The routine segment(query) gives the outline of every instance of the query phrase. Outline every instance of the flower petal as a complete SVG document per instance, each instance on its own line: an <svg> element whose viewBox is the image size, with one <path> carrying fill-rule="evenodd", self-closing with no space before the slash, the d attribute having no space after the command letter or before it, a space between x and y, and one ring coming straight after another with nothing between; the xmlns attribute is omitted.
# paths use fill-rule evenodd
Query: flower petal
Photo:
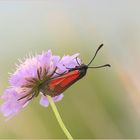
<svg viewBox="0 0 140 140"><path fill-rule="evenodd" d="M40 105L45 106L43 107L48 107L49 103L47 97L43 95L42 94L40 101Z"/></svg>
<svg viewBox="0 0 140 140"><path fill-rule="evenodd" d="M61 101L64 96L65 95L61 94L60 95L53 97L54 102L58 102Z"/></svg>
<svg viewBox="0 0 140 140"><path fill-rule="evenodd" d="M4 103L4 104L0 106L0 110L3 114L5 117L6 117L12 114L13 113L11 109L9 108L7 103Z"/></svg>
<svg viewBox="0 0 140 140"><path fill-rule="evenodd" d="M21 100L17 100L20 98L23 96L24 96L24 93L22 96L21 92L20 94L14 89L16 88L10 88L6 89L2 97L3 98L5 102L0 106L0 111L3 115L7 117L9 116L9 117L13 116L19 112L21 112L19 111L26 106L24 105L28 103L26 103L26 98L25 98ZM29 101L28 102L29 104Z"/></svg>

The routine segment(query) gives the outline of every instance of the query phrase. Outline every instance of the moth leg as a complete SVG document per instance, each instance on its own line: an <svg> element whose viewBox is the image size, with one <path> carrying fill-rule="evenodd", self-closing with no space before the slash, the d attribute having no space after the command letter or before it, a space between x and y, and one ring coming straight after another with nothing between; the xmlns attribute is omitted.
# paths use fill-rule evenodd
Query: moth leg
<svg viewBox="0 0 140 140"><path fill-rule="evenodd" d="M52 77L56 71L57 69L57 65L53 72L48 76L51 77Z"/></svg>
<svg viewBox="0 0 140 140"><path fill-rule="evenodd" d="M63 64L64 67L69 70L73 68L69 68L67 67Z"/></svg>
<svg viewBox="0 0 140 140"><path fill-rule="evenodd" d="M64 71L64 72L60 74L60 73L55 72L56 74L60 76L64 75L67 71Z"/></svg>

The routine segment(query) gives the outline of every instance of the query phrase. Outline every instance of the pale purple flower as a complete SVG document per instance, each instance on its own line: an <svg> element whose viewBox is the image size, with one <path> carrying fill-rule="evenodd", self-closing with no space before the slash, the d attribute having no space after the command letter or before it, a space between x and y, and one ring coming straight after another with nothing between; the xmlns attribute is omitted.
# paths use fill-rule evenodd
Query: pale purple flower
<svg viewBox="0 0 140 140"><path fill-rule="evenodd" d="M50 50L47 52L45 52L41 54L34 57L30 57L26 59L17 66L17 70L10 76L9 81L10 86L5 91L1 98L5 101L4 102L0 107L0 109L4 116L8 117L9 118L15 115L16 114L23 108L33 99L38 96L41 96L40 103L41 106L47 107L49 104L47 97L41 92L42 90L40 84L41 84L48 78L52 78L56 76L58 76L57 73L61 74L68 71L67 67L69 68L73 68L78 65L76 59L77 58L79 54L75 54L71 56L67 55L68 56L63 56L61 60L59 56L52 55L52 53ZM55 103L56 102L60 101L63 97L63 93L59 95L54 97L52 97ZM78 59L78 60L80 64L80 59Z"/></svg>

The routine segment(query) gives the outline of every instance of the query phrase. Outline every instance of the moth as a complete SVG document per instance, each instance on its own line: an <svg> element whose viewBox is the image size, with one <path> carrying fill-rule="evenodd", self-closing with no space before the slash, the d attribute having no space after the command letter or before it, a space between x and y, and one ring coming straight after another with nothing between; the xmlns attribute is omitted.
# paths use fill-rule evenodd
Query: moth
<svg viewBox="0 0 140 140"><path fill-rule="evenodd" d="M92 63L96 56L99 50L102 48L103 44L101 44L96 51L93 57L90 62L86 65L87 64L79 64L77 57L76 59L78 66L76 66L73 68L65 68L69 70L67 72L63 74L59 74L59 76L55 78L50 79L46 84L47 85L46 87L46 91L47 92L44 92L52 97L58 96L59 95L69 88L71 86L76 82L78 81L86 75L88 69L91 68L96 68L111 67L111 65L109 64L102 65L94 67L90 67L91 62Z"/></svg>

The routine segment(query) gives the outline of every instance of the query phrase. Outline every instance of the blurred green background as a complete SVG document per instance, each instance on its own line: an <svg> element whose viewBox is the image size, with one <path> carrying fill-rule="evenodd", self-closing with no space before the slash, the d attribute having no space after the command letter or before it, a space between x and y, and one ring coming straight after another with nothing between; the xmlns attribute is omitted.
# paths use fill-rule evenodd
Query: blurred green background
<svg viewBox="0 0 140 140"><path fill-rule="evenodd" d="M15 68L14 64L18 62L17 59L25 57L28 53L40 53L49 49L51 49L54 54L62 56L65 54L71 55L78 52L80 53L80 57L86 65L89 62L98 46L102 43L105 45L92 65L109 63L113 66L109 69L100 69L89 70L85 78L76 83L64 93L65 96L63 100L57 104L58 109L68 129L74 138L78 139L109 138L140 138L140 73L139 75L140 67L139 61L140 49L140 7L139 9L140 1L138 0L58 0L53 0L15 1L8 0L4 1L0 1L0 85L0 92L3 93L4 89L8 87L8 72L13 72ZM66 138L59 126L50 107L44 108L38 104L39 98L32 102L16 116L7 122L4 121L4 117L0 114L0 138L31 138L35 139L43 138L45 139Z"/></svg>

